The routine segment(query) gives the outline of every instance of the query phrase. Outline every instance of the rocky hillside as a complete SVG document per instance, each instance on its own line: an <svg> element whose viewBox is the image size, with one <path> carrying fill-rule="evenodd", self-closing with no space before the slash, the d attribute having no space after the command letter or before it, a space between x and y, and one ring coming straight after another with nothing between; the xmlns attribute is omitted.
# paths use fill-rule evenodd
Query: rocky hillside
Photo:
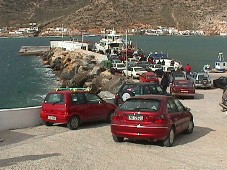
<svg viewBox="0 0 227 170"><path fill-rule="evenodd" d="M32 2L29 0L0 0L0 26L20 26L32 22L38 22L43 28L60 26L63 24L72 29L82 29L84 30L95 29L99 30L105 28L116 28L120 29L131 28L154 28L157 26L165 26L178 28L179 30L192 29L201 29L208 31L212 34L219 32L227 32L227 0L149 0L33 0Z"/></svg>

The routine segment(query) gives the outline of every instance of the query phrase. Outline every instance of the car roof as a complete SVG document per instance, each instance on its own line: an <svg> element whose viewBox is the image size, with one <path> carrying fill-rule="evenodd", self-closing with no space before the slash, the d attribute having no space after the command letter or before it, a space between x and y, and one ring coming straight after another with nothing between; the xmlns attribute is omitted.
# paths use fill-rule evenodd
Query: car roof
<svg viewBox="0 0 227 170"><path fill-rule="evenodd" d="M171 98L175 98L171 95L143 95L139 96L134 96L127 99L127 100L136 99L150 99L161 100Z"/></svg>
<svg viewBox="0 0 227 170"><path fill-rule="evenodd" d="M131 86L131 84L143 86L144 85L148 85L159 84L155 82L126 82L123 84L130 84Z"/></svg>
<svg viewBox="0 0 227 170"><path fill-rule="evenodd" d="M186 79L182 80L174 80L174 82L185 82L189 83L190 81Z"/></svg>
<svg viewBox="0 0 227 170"><path fill-rule="evenodd" d="M153 72L146 72L143 74L150 75L157 75Z"/></svg>
<svg viewBox="0 0 227 170"><path fill-rule="evenodd" d="M74 90L61 90L59 91L54 91L47 93L50 94L66 94L79 93L94 93L90 91L80 90L72 91Z"/></svg>

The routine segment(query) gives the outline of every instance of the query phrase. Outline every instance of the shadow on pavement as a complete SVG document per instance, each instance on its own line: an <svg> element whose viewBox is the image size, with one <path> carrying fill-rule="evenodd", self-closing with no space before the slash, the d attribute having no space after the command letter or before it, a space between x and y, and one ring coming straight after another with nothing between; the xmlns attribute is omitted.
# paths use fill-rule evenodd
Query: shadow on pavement
<svg viewBox="0 0 227 170"><path fill-rule="evenodd" d="M17 157L4 159L0 159L0 167L5 167L13 165L18 163L21 162L33 160L39 160L45 158L53 157L55 156L59 156L62 154L56 153L52 153L54 154L49 154L37 155L33 155L19 156Z"/></svg>
<svg viewBox="0 0 227 170"><path fill-rule="evenodd" d="M181 134L175 138L175 145L183 145L189 143L190 143L197 140L213 131L215 131L215 130L205 127L200 127L196 126L195 125L194 130L191 134Z"/></svg>
<svg viewBox="0 0 227 170"><path fill-rule="evenodd" d="M13 144L18 143L22 141L26 140L35 136L36 135L30 135L23 133L15 132L11 130L6 130L8 131L2 131L0 132L0 136L3 140L4 141L0 142L0 146L10 145Z"/></svg>
<svg viewBox="0 0 227 170"><path fill-rule="evenodd" d="M183 145L189 143L190 143L197 140L206 135L212 131L216 131L206 127L200 127L196 126L195 125L194 130L192 134L185 134L183 133L177 136L176 136L173 147L179 145ZM154 142L146 140L137 140L131 139L127 139L123 142L128 142L137 144L148 145L152 145L163 146L162 142L156 141L158 142Z"/></svg>

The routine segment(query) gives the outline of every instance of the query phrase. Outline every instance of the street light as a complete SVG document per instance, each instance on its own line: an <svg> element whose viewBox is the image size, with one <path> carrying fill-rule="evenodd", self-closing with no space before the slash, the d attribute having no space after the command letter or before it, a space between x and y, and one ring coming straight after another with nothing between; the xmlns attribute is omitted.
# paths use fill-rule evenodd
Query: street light
<svg viewBox="0 0 227 170"><path fill-rule="evenodd" d="M128 44L127 40L128 42L127 31L126 29L126 52L125 56L126 60L126 77L128 80L128 58L127 53L128 48Z"/></svg>

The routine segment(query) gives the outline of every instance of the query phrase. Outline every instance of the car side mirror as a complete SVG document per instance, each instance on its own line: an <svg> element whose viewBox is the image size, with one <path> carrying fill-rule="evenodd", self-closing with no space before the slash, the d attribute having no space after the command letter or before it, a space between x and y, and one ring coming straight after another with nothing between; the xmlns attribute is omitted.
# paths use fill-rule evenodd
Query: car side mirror
<svg viewBox="0 0 227 170"><path fill-rule="evenodd" d="M190 113L191 109L187 107L186 107L185 106L185 111L189 111Z"/></svg>

